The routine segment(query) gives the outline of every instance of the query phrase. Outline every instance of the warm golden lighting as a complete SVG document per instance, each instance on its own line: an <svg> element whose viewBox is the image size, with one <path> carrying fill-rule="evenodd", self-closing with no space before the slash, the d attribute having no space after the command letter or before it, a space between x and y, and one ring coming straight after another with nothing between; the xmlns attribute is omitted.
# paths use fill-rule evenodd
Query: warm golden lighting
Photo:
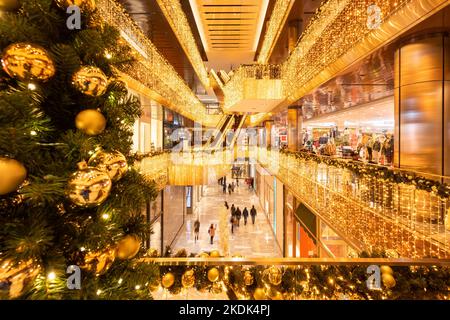
<svg viewBox="0 0 450 320"><path fill-rule="evenodd" d="M291 8L294 2L293 0L277 0L275 4L265 33L264 38L260 52L258 58L258 64L266 64L270 57L273 49L277 41L282 30Z"/></svg>
<svg viewBox="0 0 450 320"><path fill-rule="evenodd" d="M199 78L202 83L205 87L209 87L209 80L207 72L199 51L187 19L179 1L169 0L157 0L157 2L179 41Z"/></svg>

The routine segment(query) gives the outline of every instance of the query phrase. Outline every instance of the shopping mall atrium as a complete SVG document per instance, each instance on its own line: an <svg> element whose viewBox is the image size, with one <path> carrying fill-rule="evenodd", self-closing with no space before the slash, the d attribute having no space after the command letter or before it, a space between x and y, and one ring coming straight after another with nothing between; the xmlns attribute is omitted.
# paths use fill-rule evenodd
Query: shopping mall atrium
<svg viewBox="0 0 450 320"><path fill-rule="evenodd" d="M0 0L0 44L2 67L0 74L0 299L289 300L450 300L450 0Z"/></svg>

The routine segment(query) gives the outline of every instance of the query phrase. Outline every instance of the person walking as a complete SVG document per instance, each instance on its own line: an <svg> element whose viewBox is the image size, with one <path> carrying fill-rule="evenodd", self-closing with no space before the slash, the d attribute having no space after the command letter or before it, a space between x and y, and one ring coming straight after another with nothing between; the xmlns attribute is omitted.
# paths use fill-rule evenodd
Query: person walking
<svg viewBox="0 0 450 320"><path fill-rule="evenodd" d="M229 206L226 200L224 203L224 204L227 210L229 209Z"/></svg>
<svg viewBox="0 0 450 320"><path fill-rule="evenodd" d="M240 179L236 178L236 186L239 186L239 180Z"/></svg>
<svg viewBox="0 0 450 320"><path fill-rule="evenodd" d="M229 195L231 195L232 189L231 183L230 185L229 183L228 188Z"/></svg>
<svg viewBox="0 0 450 320"><path fill-rule="evenodd" d="M234 233L235 217L236 216L232 215L230 220L231 226L231 231L232 235Z"/></svg>
<svg viewBox="0 0 450 320"><path fill-rule="evenodd" d="M233 181L231 185L232 189L232 192L234 192L235 188L235 184Z"/></svg>
<svg viewBox="0 0 450 320"><path fill-rule="evenodd" d="M245 207L242 214L244 219L244 225L248 224L247 223L247 221L249 214L247 207Z"/></svg>
<svg viewBox="0 0 450 320"><path fill-rule="evenodd" d="M195 244L198 239L199 239L200 223L200 222L198 218L197 219L194 223L194 234L195 236L194 239Z"/></svg>
<svg viewBox="0 0 450 320"><path fill-rule="evenodd" d="M227 187L226 184L223 184L222 189L223 187L223 193L226 194Z"/></svg>
<svg viewBox="0 0 450 320"><path fill-rule="evenodd" d="M236 209L236 213L235 213L237 221L237 225L238 227L240 226L240 222L241 216L242 214L240 209L239 208L238 206Z"/></svg>
<svg viewBox="0 0 450 320"><path fill-rule="evenodd" d="M231 214L234 218L236 209L233 203L230 210L231 210Z"/></svg>
<svg viewBox="0 0 450 320"><path fill-rule="evenodd" d="M253 204L252 207L250 211L250 214L252 219L252 223L253 225L255 224L255 220L257 213L256 209L255 208Z"/></svg>
<svg viewBox="0 0 450 320"><path fill-rule="evenodd" d="M213 244L213 242L215 234L216 229L213 224L211 224L208 230L208 232L210 236L210 244Z"/></svg>

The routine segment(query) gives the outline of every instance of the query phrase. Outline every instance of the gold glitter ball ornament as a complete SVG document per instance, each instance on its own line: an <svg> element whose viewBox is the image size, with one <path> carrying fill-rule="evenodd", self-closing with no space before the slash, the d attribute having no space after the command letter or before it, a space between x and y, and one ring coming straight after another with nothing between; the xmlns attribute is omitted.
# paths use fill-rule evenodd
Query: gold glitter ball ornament
<svg viewBox="0 0 450 320"><path fill-rule="evenodd" d="M119 241L117 245L116 252L116 256L121 259L130 259L134 257L139 252L141 243L140 244L140 239L135 235L127 235Z"/></svg>
<svg viewBox="0 0 450 320"><path fill-rule="evenodd" d="M90 252L86 254L85 259L86 266L82 267L90 271L95 270L96 275L101 275L105 273L109 269L113 263L115 259L115 248L108 248L104 250L99 252Z"/></svg>
<svg viewBox="0 0 450 320"><path fill-rule="evenodd" d="M124 155L118 151L113 151L109 152L99 149L92 155L88 162L89 166L95 167L100 170L106 172L112 181L117 181L122 178L128 169L127 161Z"/></svg>
<svg viewBox="0 0 450 320"><path fill-rule="evenodd" d="M220 252L216 250L212 250L214 251L211 251L209 255L210 257L214 257L215 258L220 257Z"/></svg>
<svg viewBox="0 0 450 320"><path fill-rule="evenodd" d="M14 191L23 183L27 175L27 171L25 167L17 160L5 157L0 157L0 195L4 195Z"/></svg>
<svg viewBox="0 0 450 320"><path fill-rule="evenodd" d="M219 270L217 268L213 267L208 271L207 276L209 280L209 281L214 282L218 280L219 278Z"/></svg>
<svg viewBox="0 0 450 320"><path fill-rule="evenodd" d="M105 92L107 87L108 81L106 76L101 69L91 66L82 66L78 71L73 74L72 81L74 87L84 94L91 96L101 96Z"/></svg>
<svg viewBox="0 0 450 320"><path fill-rule="evenodd" d="M2 58L2 62L3 70L10 76L18 79L22 81L39 80L45 81L52 77L55 73L55 68L54 63L45 49L35 44L22 42L24 43L16 43L8 46L4 51Z"/></svg>
<svg viewBox="0 0 450 320"><path fill-rule="evenodd" d="M185 288L189 288L194 286L195 282L195 277L194 272L192 269L184 272L181 279L182 286Z"/></svg>
<svg viewBox="0 0 450 320"><path fill-rule="evenodd" d="M20 4L18 0L0 0L0 11L12 11L17 10L20 6Z"/></svg>
<svg viewBox="0 0 450 320"><path fill-rule="evenodd" d="M93 109L84 110L77 114L75 121L76 128L86 133L85 134L93 136L100 134L105 130L106 126L106 119L101 112Z"/></svg>
<svg viewBox="0 0 450 320"><path fill-rule="evenodd" d="M173 273L169 272L164 275L161 281L162 286L165 288L169 288L173 285L175 281L175 277L174 277Z"/></svg>
<svg viewBox="0 0 450 320"><path fill-rule="evenodd" d="M97 206L106 200L109 195L111 189L112 183L107 173L92 167L88 167L86 163L84 162L79 163L79 168L69 179L66 192L69 199L75 204L82 207L93 207Z"/></svg>
<svg viewBox="0 0 450 320"><path fill-rule="evenodd" d="M388 288L391 288L395 286L396 284L395 278L390 274L388 273L384 273L386 274L382 274L382 281L384 285Z"/></svg>
<svg viewBox="0 0 450 320"><path fill-rule="evenodd" d="M245 271L244 274L244 284L247 286L251 286L254 282L254 278L251 272L249 271Z"/></svg>
<svg viewBox="0 0 450 320"><path fill-rule="evenodd" d="M273 266L268 269L268 277L271 284L276 286L280 284L282 280L282 272L279 267Z"/></svg>
<svg viewBox="0 0 450 320"><path fill-rule="evenodd" d="M394 273L392 268L391 267L386 265L382 265L380 268L381 273L384 274L388 274L393 275L393 273Z"/></svg>
<svg viewBox="0 0 450 320"><path fill-rule="evenodd" d="M256 288L253 294L254 299L257 300L265 300L266 298L266 294L263 288Z"/></svg>

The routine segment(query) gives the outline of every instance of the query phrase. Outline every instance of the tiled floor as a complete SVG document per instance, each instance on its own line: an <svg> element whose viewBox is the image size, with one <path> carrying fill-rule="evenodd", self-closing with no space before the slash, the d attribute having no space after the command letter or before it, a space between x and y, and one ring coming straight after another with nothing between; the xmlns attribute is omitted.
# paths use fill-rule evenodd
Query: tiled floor
<svg viewBox="0 0 450 320"><path fill-rule="evenodd" d="M203 251L219 250L223 255L226 250L226 242L228 245L229 256L238 255L245 257L281 257L281 252L268 221L261 207L258 199L254 192L250 190L241 179L240 184L231 195L222 193L222 188L218 185L211 185L205 188L204 196L198 204L198 208L192 216L188 216L184 229L172 249L175 252L182 248L186 249L188 253L199 253ZM249 211L253 204L257 210L257 215L255 225L252 225L250 217L246 226L241 218L240 227L231 234L230 215L230 211L225 209L224 204L225 199L230 207L233 203L242 210L246 206ZM198 214L201 223L200 230L199 240L194 242L193 224ZM213 245L211 245L208 233L208 229L211 223L217 226L216 234Z"/></svg>

